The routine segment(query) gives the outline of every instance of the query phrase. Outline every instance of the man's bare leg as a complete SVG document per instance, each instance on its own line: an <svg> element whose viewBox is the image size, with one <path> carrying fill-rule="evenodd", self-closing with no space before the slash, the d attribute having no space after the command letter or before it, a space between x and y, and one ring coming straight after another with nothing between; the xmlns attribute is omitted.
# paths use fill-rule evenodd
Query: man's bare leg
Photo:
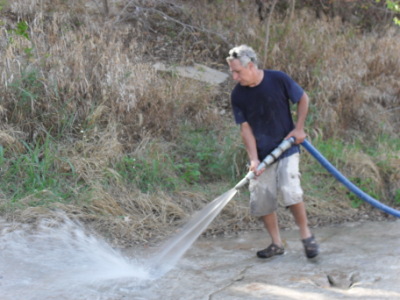
<svg viewBox="0 0 400 300"><path fill-rule="evenodd" d="M319 253L319 247L313 235L311 233L308 224L304 202L303 202L290 206L291 211L300 230L300 234L307 258L312 258L316 257Z"/></svg>
<svg viewBox="0 0 400 300"><path fill-rule="evenodd" d="M301 239L304 239L308 238L312 235L310 230L308 226L308 221L305 208L304 202L300 202L302 203L295 204L291 206L290 207L291 212L293 215L296 223L299 228L300 232Z"/></svg>
<svg viewBox="0 0 400 300"><path fill-rule="evenodd" d="M262 217L262 219L264 223L264 225L268 232L271 237L273 243L280 247L282 247L282 241L280 235L278 223L278 219L276 214L275 212L270 214L269 214Z"/></svg>
<svg viewBox="0 0 400 300"><path fill-rule="evenodd" d="M267 230L270 236L271 236L272 242L266 249L258 251L256 255L260 258L268 258L276 255L280 255L284 254L284 247L283 247L279 231L277 216L275 212L270 214L269 214L262 217L265 227Z"/></svg>

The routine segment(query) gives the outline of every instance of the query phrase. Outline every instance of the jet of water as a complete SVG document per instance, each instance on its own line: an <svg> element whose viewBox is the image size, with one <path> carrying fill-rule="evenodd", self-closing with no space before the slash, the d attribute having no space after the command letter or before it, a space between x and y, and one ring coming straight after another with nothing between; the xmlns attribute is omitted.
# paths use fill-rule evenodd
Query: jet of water
<svg viewBox="0 0 400 300"><path fill-rule="evenodd" d="M237 189L231 189L208 204L201 210L192 216L190 220L185 225L178 233L169 239L159 247L160 251L150 263L150 273L156 278L163 276L175 266L178 261L192 245L201 234L221 211L226 205L237 193Z"/></svg>

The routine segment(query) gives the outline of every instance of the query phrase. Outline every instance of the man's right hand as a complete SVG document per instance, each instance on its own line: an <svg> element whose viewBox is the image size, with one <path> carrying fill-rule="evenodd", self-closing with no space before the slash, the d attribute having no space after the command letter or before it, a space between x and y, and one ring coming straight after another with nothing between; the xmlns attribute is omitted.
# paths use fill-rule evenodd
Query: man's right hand
<svg viewBox="0 0 400 300"><path fill-rule="evenodd" d="M252 160L250 161L250 165L249 170L255 173L256 176L258 176L262 174L265 170L265 168L260 169L262 170L257 171L257 167L259 166L260 162L258 159L256 160Z"/></svg>

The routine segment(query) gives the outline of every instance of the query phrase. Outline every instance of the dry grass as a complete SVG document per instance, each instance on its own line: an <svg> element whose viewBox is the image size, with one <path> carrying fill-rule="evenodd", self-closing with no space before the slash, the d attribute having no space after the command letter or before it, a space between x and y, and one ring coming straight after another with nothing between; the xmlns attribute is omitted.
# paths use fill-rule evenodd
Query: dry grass
<svg viewBox="0 0 400 300"><path fill-rule="evenodd" d="M74 134L112 122L117 122L121 125L119 133L127 146L137 143L146 134L166 134L176 136L177 121L186 116L199 123L210 123L216 120L217 116L214 111L205 109L213 97L213 92L205 93L203 85L173 77L164 79L157 74L150 61L144 61L146 44L141 44L133 37L142 34L130 26L106 23L99 27L99 22L87 15L77 15L73 12L52 13L50 21L44 14L34 14L30 23L30 41L20 36L13 36L14 42L7 47L2 60L2 85L9 88L3 91L7 104L2 110L7 112L7 117L12 123L21 124L28 113L32 122L23 126L23 132L29 132L30 136L46 133L37 132L40 123L47 130L52 127L69 127ZM35 56L27 58L24 54L24 48L34 47ZM29 93L25 100L21 100L23 90ZM75 17L79 19L79 25L74 25ZM8 38L4 31L3 42Z"/></svg>

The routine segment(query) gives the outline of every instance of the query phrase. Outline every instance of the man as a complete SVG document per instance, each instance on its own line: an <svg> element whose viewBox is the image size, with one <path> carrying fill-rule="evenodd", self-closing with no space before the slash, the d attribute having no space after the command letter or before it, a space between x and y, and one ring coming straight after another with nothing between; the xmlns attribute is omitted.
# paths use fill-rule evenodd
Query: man
<svg viewBox="0 0 400 300"><path fill-rule="evenodd" d="M299 145L305 138L304 124L308 111L309 98L300 86L286 74L279 71L258 69L257 62L257 56L253 49L245 45L241 45L230 50L227 59L233 79L238 83L233 90L231 96L231 102L236 123L240 125L241 136L245 145L250 162L250 171L254 171L257 177L250 182L250 210L252 215L261 218L273 242L265 249L257 252L257 257L264 258L284 254L284 249L279 230L276 211L278 195L282 195L284 206L289 207L300 230L301 239L304 246L306 257L311 258L316 257L319 252L318 245L309 229L300 181L299 164ZM294 136L296 145L284 152L276 162L265 169L257 171L257 167L263 159L284 140ZM289 100L297 105L297 119L294 125L290 110Z"/></svg>

